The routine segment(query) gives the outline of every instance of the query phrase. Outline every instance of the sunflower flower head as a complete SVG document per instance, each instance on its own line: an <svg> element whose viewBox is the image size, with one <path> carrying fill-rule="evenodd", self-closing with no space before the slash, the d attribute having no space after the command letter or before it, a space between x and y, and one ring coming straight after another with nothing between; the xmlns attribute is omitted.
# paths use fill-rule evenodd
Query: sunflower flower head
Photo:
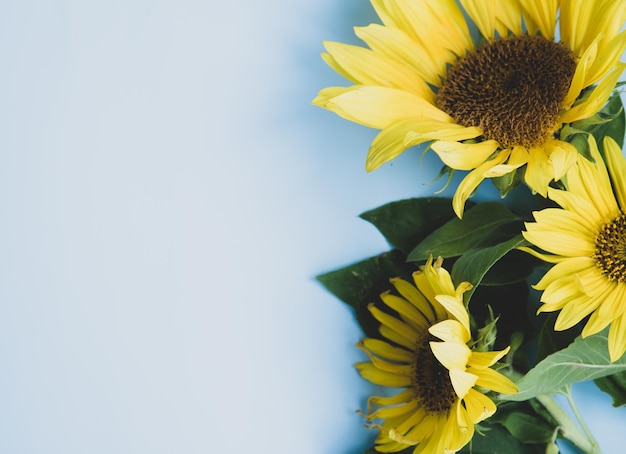
<svg viewBox="0 0 626 454"><path fill-rule="evenodd" d="M626 350L626 162L619 146L610 136L603 139L604 160L592 135L588 137L589 146L594 163L582 158L569 169L565 179L566 190L548 189L548 197L559 204L561 208L549 208L533 213L536 222L526 223L523 235L531 244L541 249L520 248L547 262L554 264L534 287L542 291L540 312L560 311L555 323L555 330L564 330L572 327L589 316L582 331L583 338L594 334L609 326L608 347L611 362L619 359Z"/></svg>
<svg viewBox="0 0 626 454"><path fill-rule="evenodd" d="M470 441L474 433L474 425L496 412L495 403L485 394L488 390L509 394L517 392L515 384L491 367L509 351L508 347L501 351L473 351L469 315L463 303L463 293L472 286L464 282L455 288L448 272L443 268L441 258L435 261L431 258L422 269L413 275L414 285L401 279L391 279L398 296L388 292L381 295L382 302L398 315L394 316L371 305L369 310L379 322L382 339L365 338L358 345L371 360L355 365L362 376L373 383L394 388L403 388L391 397L371 397L368 402L367 422L380 429L375 448L381 452L396 452L415 445L414 453L440 454L457 452Z"/></svg>
<svg viewBox="0 0 626 454"><path fill-rule="evenodd" d="M469 171L457 188L453 201L454 210L460 218L467 199L484 179L503 176L524 168L524 181L534 191L546 197L549 183L562 178L578 156L576 148L561 137L562 126L593 116L606 104L625 65L619 61L626 47L626 30L620 31L626 19L626 0L459 0L370 0L382 23L354 29L367 48L328 41L323 59L354 85L346 87L331 87L321 90L312 103L330 110L347 119L380 130L371 145L366 161L366 170L373 170L415 145L427 142L449 169ZM474 41L470 31L475 25L481 36ZM558 30L560 41L554 39Z"/></svg>

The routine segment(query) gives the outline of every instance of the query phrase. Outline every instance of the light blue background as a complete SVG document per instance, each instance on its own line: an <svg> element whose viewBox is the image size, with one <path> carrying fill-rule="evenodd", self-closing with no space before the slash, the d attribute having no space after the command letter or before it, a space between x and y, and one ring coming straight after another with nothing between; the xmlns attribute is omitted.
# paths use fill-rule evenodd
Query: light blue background
<svg viewBox="0 0 626 454"><path fill-rule="evenodd" d="M359 378L350 365L361 358L353 344L361 337L350 311L313 281L316 274L383 251L387 246L373 227L357 218L358 213L393 200L433 193L440 185L427 183L438 169L438 161L428 154L421 168L418 153L409 153L371 174L364 172L365 153L375 132L348 122L309 104L321 87L344 83L319 58L322 39L356 42L350 27L375 21L366 0L287 0L226 2L183 0L0 1L0 422L0 453L220 453L359 454L373 435L354 411L374 389ZM621 452L615 443L624 440L625 410L610 408L609 399L588 386L578 387L581 406L607 454Z"/></svg>

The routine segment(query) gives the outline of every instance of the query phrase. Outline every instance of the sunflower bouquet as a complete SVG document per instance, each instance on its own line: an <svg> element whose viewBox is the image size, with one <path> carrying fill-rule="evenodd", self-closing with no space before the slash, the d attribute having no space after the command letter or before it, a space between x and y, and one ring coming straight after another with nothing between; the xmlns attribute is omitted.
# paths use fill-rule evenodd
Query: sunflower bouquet
<svg viewBox="0 0 626 454"><path fill-rule="evenodd" d="M625 120L619 81L626 64L620 61L626 49L626 0L370 0L381 22L354 29L364 46L325 41L324 61L351 83L322 89L312 103L351 121L379 130L366 156L366 170L371 171L418 146L425 153L435 152L443 164L439 175L453 185L455 172L463 172L451 199L437 196L394 201L360 215L375 226L390 244L390 251L318 276L320 283L352 308L365 337L357 346L365 354L356 367L361 376L379 387L381 396L372 396L360 412L365 424L378 432L374 444L366 453L558 453L557 439L567 440L583 453L600 453L599 446L577 413L571 394L571 384L592 380L612 397L614 406L626 405L626 161L623 154ZM474 203L472 196L486 179L500 191L501 200ZM574 424L552 396L564 393L579 420Z"/></svg>

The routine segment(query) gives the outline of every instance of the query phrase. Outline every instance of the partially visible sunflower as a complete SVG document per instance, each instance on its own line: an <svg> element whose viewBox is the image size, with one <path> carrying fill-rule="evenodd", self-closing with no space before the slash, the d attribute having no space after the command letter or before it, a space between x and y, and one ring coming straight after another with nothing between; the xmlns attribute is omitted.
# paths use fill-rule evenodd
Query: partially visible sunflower
<svg viewBox="0 0 626 454"><path fill-rule="evenodd" d="M610 324L608 346L611 362L619 359L626 350L626 162L620 148L612 138L605 137L603 143L607 169L599 152L594 137L589 136L590 150L595 163L582 159L572 166L564 179L567 191L548 188L548 197L559 204L563 208L549 208L533 213L536 222L527 223L523 236L531 243L547 253L542 253L530 248L521 248L547 262L554 264L534 287L542 291L540 312L560 311L555 324L555 330L568 330L590 314L581 335L587 337L600 331Z"/></svg>
<svg viewBox="0 0 626 454"><path fill-rule="evenodd" d="M325 41L324 61L355 85L348 87L331 87L321 90L313 102L349 120L381 130L371 145L366 162L368 172L396 157L409 147L427 142L449 168L470 171L460 184L453 199L454 211L461 217L465 201L484 179L508 174L525 165L525 181L531 189L545 196L549 182L561 178L578 157L576 148L559 137L563 125L590 117L605 106L625 65L619 61L626 47L626 30L619 32L626 19L626 0L459 0L462 10L455 0L370 0L383 24L355 28L355 33L369 48ZM473 41L464 11L478 29L486 43L479 45ZM557 27L561 42L554 41ZM596 84L592 91L586 89Z"/></svg>
<svg viewBox="0 0 626 454"><path fill-rule="evenodd" d="M381 295L383 302L397 313L397 317L390 315L371 305L369 310L381 324L380 333L386 340L366 338L358 345L372 361L356 364L357 369L364 378L376 384L405 389L391 397L371 397L368 402L367 421L383 420L380 424L372 424L381 431L376 440L376 449L381 452L396 452L415 445L414 453L442 454L456 452L470 441L474 433L474 425L492 415L497 410L494 402L484 394L488 390L510 394L518 391L514 383L491 367L509 351L508 347L502 351L482 352L472 350L469 316L461 297L472 286L465 282L455 288L449 274L442 266L442 259L433 262L431 258L421 270L413 274L415 285L400 279L391 280L400 297L387 292ZM372 404L380 408L372 412Z"/></svg>

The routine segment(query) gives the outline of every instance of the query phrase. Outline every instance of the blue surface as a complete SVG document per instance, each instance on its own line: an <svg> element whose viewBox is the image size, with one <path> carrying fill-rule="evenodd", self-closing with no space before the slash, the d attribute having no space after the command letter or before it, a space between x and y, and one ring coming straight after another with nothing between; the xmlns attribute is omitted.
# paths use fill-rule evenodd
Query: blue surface
<svg viewBox="0 0 626 454"><path fill-rule="evenodd" d="M440 164L430 153L421 168L418 153L408 153L371 175L364 172L365 153L375 132L340 119L309 104L320 88L344 82L320 60L321 40L355 41L350 28L374 20L366 0L204 2L199 0L36 1L0 3L0 121L0 214L0 452L22 454L267 452L309 454L360 454L371 436L356 413L372 390L350 366L360 358L354 344L361 337L349 310L315 284L314 275L385 250L386 244L373 228L356 217L361 212L395 199L432 194L440 184L426 185ZM592 387L582 387L580 404L607 453L619 453L626 411L612 409Z"/></svg>

